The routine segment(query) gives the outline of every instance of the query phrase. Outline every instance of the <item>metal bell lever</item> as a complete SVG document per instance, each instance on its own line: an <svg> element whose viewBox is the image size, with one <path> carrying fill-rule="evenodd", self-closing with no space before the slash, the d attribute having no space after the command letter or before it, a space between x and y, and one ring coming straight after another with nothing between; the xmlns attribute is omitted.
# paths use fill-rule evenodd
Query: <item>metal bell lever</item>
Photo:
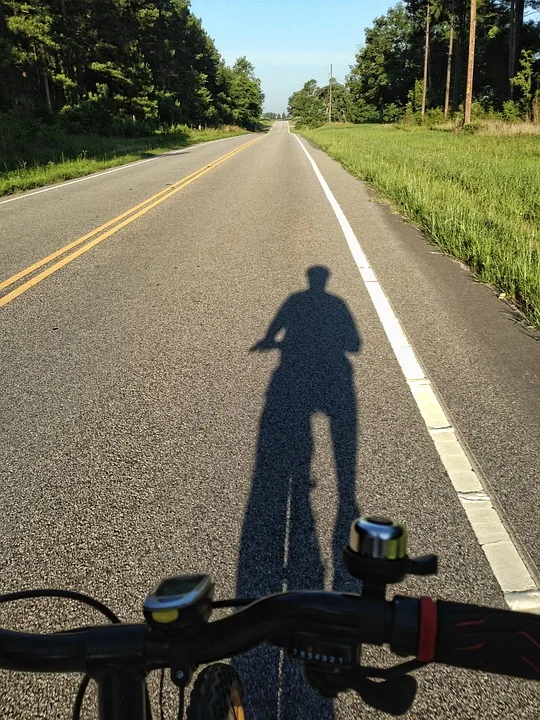
<svg viewBox="0 0 540 720"><path fill-rule="evenodd" d="M438 568L438 559L436 555L431 554L411 559L411 567L408 573L419 576L428 576L437 574Z"/></svg>
<svg viewBox="0 0 540 720"><path fill-rule="evenodd" d="M363 516L352 522L348 546L343 550L343 559L348 572L363 582L363 594L372 597L384 597L387 585L402 581L407 574L422 575L432 575L437 573L437 555L428 555L417 558L410 558L407 554L407 532L405 526L389 519L380 517Z"/></svg>

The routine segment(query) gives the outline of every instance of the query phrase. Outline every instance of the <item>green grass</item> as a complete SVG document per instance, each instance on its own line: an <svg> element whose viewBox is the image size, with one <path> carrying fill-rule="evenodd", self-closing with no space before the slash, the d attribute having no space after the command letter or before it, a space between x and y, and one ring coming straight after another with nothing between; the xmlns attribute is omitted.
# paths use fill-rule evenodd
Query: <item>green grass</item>
<svg viewBox="0 0 540 720"><path fill-rule="evenodd" d="M191 130L186 127L167 133L157 133L151 136L134 138L106 137L98 135L81 135L55 134L48 142L37 139L35 143L29 142L28 147L24 154L17 157L0 156L0 196L6 195L86 175L91 173L198 143L243 134L247 132L237 127L227 127L219 129Z"/></svg>
<svg viewBox="0 0 540 720"><path fill-rule="evenodd" d="M503 136L434 132L427 129L392 126L332 126L300 131L344 166L350 172L375 188L405 216L421 227L429 239L448 253L468 264L481 280L494 285L519 307L530 322L540 328L540 136Z"/></svg>

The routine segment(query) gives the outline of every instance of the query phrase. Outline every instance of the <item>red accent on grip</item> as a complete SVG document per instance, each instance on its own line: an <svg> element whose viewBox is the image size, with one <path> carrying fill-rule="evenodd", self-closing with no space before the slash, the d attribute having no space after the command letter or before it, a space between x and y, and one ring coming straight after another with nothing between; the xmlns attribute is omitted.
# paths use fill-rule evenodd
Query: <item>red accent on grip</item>
<svg viewBox="0 0 540 720"><path fill-rule="evenodd" d="M526 632L524 631L518 631L518 634L524 637L532 643L537 647L540 648L540 643L538 642Z"/></svg>
<svg viewBox="0 0 540 720"><path fill-rule="evenodd" d="M463 627L467 626L480 625L484 623L485 622L485 618L483 618L479 620L469 621L465 621L457 623L455 627Z"/></svg>
<svg viewBox="0 0 540 720"><path fill-rule="evenodd" d="M437 607L435 602L430 597L424 596L420 598L420 610L419 637L417 653L417 659L421 662L431 662L435 655L437 632Z"/></svg>

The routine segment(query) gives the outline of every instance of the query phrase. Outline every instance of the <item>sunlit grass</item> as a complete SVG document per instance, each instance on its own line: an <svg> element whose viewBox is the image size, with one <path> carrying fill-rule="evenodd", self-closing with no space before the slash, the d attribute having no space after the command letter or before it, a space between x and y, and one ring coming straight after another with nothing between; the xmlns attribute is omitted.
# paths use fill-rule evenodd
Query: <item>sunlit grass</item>
<svg viewBox="0 0 540 720"><path fill-rule="evenodd" d="M346 169L375 187L405 215L419 225L430 239L445 251L467 263L481 280L495 285L517 304L532 323L540 327L540 136L528 135L502 136L436 132L425 129L403 129L393 126L369 126L341 127L333 125L312 130L301 130L303 134L344 165Z"/></svg>
<svg viewBox="0 0 540 720"><path fill-rule="evenodd" d="M167 133L157 133L151 136L135 138L105 137L97 135L64 135L59 137L58 141L47 146L42 146L38 143L28 147L24 157L17 161L17 166L13 168L0 158L0 196L9 194L83 176L95 172L198 143L242 134L246 132L239 127L227 127L219 129L193 130L186 127Z"/></svg>

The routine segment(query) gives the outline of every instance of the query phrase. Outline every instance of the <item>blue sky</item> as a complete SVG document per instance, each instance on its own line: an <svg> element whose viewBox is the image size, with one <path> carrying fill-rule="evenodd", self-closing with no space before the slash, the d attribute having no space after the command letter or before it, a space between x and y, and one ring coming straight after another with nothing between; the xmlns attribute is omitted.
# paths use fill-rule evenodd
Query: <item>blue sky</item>
<svg viewBox="0 0 540 720"><path fill-rule="evenodd" d="M323 84L327 81L330 63L333 63L333 76L340 81L344 79L364 38L364 29L372 24L374 18L384 13L398 1L376 0L253 0L190 0L194 14L202 19L203 27L215 41L218 49L229 65L238 57L245 54L254 65L266 96L265 110L284 113L290 94L302 86L305 81L312 78Z"/></svg>

